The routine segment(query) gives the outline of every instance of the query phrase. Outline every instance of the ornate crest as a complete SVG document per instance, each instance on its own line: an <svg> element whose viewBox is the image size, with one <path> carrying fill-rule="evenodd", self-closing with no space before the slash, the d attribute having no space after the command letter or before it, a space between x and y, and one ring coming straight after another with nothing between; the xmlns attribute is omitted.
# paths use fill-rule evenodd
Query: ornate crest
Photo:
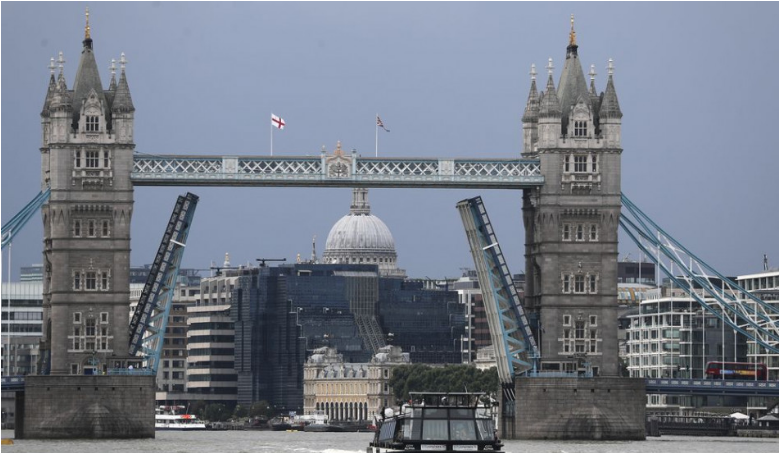
<svg viewBox="0 0 783 454"><path fill-rule="evenodd" d="M350 157L346 157L341 147L341 144L338 140L337 147L334 151L334 154L326 159L326 174L328 178L341 179L351 178L352 169L352 160Z"/></svg>

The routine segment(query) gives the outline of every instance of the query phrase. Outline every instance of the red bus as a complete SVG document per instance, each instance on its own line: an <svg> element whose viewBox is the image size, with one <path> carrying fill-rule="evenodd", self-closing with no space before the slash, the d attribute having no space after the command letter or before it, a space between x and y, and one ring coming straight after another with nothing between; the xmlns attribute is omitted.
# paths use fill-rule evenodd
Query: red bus
<svg viewBox="0 0 783 454"><path fill-rule="evenodd" d="M739 380L767 380L767 365L760 363L752 363L730 362L712 361L707 363L705 374L707 378L714 379Z"/></svg>

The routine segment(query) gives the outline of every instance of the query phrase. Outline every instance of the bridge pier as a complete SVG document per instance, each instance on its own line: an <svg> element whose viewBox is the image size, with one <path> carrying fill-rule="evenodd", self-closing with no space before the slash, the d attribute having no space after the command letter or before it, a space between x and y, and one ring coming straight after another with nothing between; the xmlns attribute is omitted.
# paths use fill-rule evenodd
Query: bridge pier
<svg viewBox="0 0 783 454"><path fill-rule="evenodd" d="M645 440L645 417L646 395L644 379L613 377L596 377L592 378L560 377L535 378L516 377L516 434L519 439L552 439L561 440L570 439L603 440Z"/></svg>
<svg viewBox="0 0 783 454"><path fill-rule="evenodd" d="M24 399L23 423L16 428L15 437L19 439L118 438L155 438L155 376L77 375L60 375L38 376L26 376Z"/></svg>

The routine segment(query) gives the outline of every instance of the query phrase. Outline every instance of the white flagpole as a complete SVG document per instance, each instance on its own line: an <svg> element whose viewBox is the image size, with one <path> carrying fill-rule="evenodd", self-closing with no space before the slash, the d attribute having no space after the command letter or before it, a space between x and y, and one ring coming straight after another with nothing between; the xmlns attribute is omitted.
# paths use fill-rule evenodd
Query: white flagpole
<svg viewBox="0 0 783 454"><path fill-rule="evenodd" d="M273 156L273 126L271 120L273 114L270 113L270 156Z"/></svg>
<svg viewBox="0 0 783 454"><path fill-rule="evenodd" d="M376 112L375 117L375 156L377 159L378 155L378 115Z"/></svg>

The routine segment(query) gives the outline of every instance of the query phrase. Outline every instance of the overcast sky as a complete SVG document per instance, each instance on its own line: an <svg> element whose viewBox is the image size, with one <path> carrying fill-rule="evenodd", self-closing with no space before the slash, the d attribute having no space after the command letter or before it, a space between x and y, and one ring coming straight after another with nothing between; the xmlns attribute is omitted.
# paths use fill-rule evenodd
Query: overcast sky
<svg viewBox="0 0 783 454"><path fill-rule="evenodd" d="M615 59L615 85L623 114L622 192L689 249L728 276L762 271L762 255L768 254L772 268L779 266L778 3L508 3L234 3L2 2L2 220L4 224L40 191L40 113L47 87L50 58L64 52L67 87L72 88L84 36L84 6L89 4L91 32L104 86L108 88L110 61L124 51L129 61L126 72L135 108L135 150L152 154L269 155L270 112L285 118L286 129L274 134L275 155L317 155L323 144L331 152L338 141L366 156L375 155L375 113L392 132L379 134L381 157L518 157L522 147L521 118L530 86L529 67L534 62L541 73L552 56L557 80L564 62L572 12L575 16L579 54L585 72L595 63L599 90L605 89L607 59ZM177 195L190 191L201 197L183 261L184 267L207 268L230 252L232 264L255 263L255 258L309 257L314 234L320 256L331 226L350 210L351 190L322 188L171 188L136 187L132 232L131 265L151 263ZM462 267L474 266L455 203L481 194L512 272L524 271L524 240L520 191L420 189L371 189L371 211L387 224L395 238L399 265L413 277L456 277ZM12 245L12 268L41 262L42 230L40 216L34 217ZM637 248L621 233L620 256L640 257ZM8 253L3 251L3 280L7 280Z"/></svg>

